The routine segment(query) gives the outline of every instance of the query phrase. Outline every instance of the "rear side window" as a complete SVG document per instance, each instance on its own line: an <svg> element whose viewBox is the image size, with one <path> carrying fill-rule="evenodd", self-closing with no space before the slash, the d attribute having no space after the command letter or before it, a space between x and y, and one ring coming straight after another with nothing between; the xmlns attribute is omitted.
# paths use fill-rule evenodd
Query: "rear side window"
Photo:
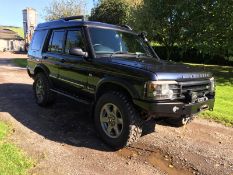
<svg viewBox="0 0 233 175"><path fill-rule="evenodd" d="M52 35L51 36L49 44L48 49L49 52L60 53L64 52L63 51L64 34L66 32L62 31L53 31Z"/></svg>
<svg viewBox="0 0 233 175"><path fill-rule="evenodd" d="M35 31L31 45L31 50L40 50L43 44L47 31Z"/></svg>
<svg viewBox="0 0 233 175"><path fill-rule="evenodd" d="M68 54L69 54L69 51L71 48L78 47L84 50L84 45L81 31L79 30L71 30L73 31L68 31L67 34L67 36L65 48L65 53Z"/></svg>

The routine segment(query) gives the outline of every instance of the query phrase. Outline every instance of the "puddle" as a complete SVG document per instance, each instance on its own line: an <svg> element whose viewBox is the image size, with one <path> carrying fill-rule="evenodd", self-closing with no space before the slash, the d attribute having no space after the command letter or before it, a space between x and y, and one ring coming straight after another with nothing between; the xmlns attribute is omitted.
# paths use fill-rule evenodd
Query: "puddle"
<svg viewBox="0 0 233 175"><path fill-rule="evenodd" d="M189 171L188 170L177 167L175 167L172 163L171 159L168 157L163 156L160 152L153 152L155 153L151 153L148 158L149 163L155 167L159 167L160 170L165 172L170 175L191 175L193 174Z"/></svg>
<svg viewBox="0 0 233 175"><path fill-rule="evenodd" d="M169 175L193 175L193 174L187 167L183 168L175 166L172 162L172 158L167 155L164 155L160 150L156 149L150 150L142 148L129 147L120 150L116 152L118 155L127 159L130 161L132 159L142 163L143 164L149 164L152 166Z"/></svg>

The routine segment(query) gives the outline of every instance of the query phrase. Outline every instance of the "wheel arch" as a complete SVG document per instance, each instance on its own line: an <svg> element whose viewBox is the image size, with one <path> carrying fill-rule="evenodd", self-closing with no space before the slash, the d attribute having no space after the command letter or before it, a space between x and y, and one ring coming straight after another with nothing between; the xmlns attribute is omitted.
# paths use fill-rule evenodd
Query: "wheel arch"
<svg viewBox="0 0 233 175"><path fill-rule="evenodd" d="M96 100L103 94L108 91L120 91L122 92L129 97L133 99L134 98L138 98L139 96L135 88L127 82L126 81L112 78L109 78L102 80L98 85L96 89L95 97L95 101Z"/></svg>
<svg viewBox="0 0 233 175"><path fill-rule="evenodd" d="M41 65L37 65L34 70L34 78L36 75L37 74L41 72L45 74L47 76L49 76L49 72L48 68L44 67L46 66Z"/></svg>

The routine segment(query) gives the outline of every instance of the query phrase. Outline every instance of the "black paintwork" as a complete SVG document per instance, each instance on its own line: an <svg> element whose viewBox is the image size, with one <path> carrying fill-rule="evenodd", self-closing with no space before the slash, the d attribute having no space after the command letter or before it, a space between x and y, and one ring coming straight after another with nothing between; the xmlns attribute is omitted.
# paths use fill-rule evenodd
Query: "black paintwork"
<svg viewBox="0 0 233 175"><path fill-rule="evenodd" d="M93 52L93 48L90 39L88 28L93 27L110 29L114 29L136 34L131 30L129 28L96 22L86 21L77 21L57 20L37 25L36 31L46 31L46 37L42 42L42 47L38 50L32 50L30 47L28 54L28 73L33 78L38 71L42 71L47 74L47 75L54 85L54 91L75 97L79 96L80 97L94 103L96 99L96 95L101 87L107 83L110 83L123 88L130 94L135 104L145 110L159 109L151 106L157 106L162 102L152 102L144 97L145 85L146 81L169 80L174 80L179 82L188 81L208 80L212 77L211 73L207 73L190 67L186 65L179 64L159 59L155 54L153 58L117 54L113 57L108 55L102 55L98 56ZM83 57L68 55L64 53L60 54L48 53L45 49L48 44L51 33L51 30L58 29L66 30L72 28L79 28L82 32L85 40L86 48L89 56L85 58ZM185 104L177 99L175 99L176 104ZM170 106L173 107L174 100L172 102L165 102L170 104ZM166 109L166 105L163 105L163 110ZM211 103L211 108L213 108L213 103Z"/></svg>

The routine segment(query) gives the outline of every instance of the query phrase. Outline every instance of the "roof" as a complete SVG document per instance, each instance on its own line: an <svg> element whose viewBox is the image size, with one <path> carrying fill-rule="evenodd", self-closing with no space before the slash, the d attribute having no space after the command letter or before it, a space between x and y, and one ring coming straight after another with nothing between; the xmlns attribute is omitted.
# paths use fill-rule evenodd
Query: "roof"
<svg viewBox="0 0 233 175"><path fill-rule="evenodd" d="M38 25L36 29L36 30L47 29L61 28L68 27L78 27L85 26L96 27L111 28L115 29L131 31L132 32L127 26L119 26L105 23L93 21L76 20L72 20L58 19L60 20L56 20L39 24Z"/></svg>
<svg viewBox="0 0 233 175"><path fill-rule="evenodd" d="M0 39L11 40L23 40L23 38L21 37L15 32L9 29L0 29Z"/></svg>

